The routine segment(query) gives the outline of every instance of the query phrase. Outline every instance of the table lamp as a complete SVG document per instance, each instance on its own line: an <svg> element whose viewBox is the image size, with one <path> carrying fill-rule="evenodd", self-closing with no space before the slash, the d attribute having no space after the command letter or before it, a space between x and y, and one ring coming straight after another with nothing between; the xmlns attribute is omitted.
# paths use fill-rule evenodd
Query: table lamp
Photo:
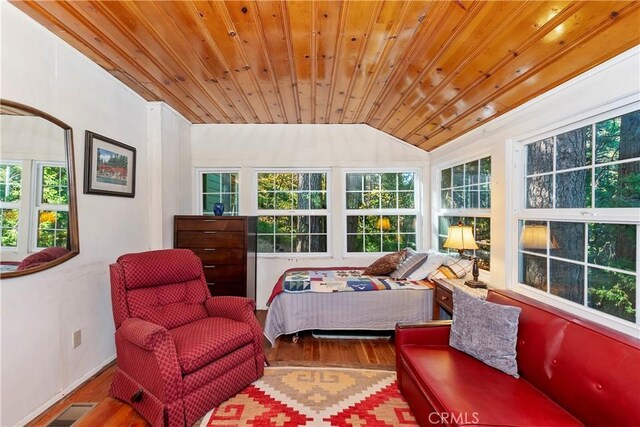
<svg viewBox="0 0 640 427"><path fill-rule="evenodd" d="M449 228L447 239L443 245L443 247L457 250L462 258L464 250L474 250L479 248L474 239L472 228L471 226L464 226L461 221L457 225L451 226ZM478 260L476 256L472 257L473 263L472 272L473 280L469 280L465 281L465 285L472 287L486 287L485 283L478 280L479 273Z"/></svg>

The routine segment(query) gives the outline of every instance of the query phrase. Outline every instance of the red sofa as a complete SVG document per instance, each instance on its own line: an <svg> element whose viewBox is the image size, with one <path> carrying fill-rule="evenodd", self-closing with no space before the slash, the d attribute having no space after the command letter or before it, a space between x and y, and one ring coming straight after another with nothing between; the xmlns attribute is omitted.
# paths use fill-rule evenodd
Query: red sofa
<svg viewBox="0 0 640 427"><path fill-rule="evenodd" d="M486 365L478 360L449 346L450 321L436 321L418 325L397 325L395 339L397 379L399 388L421 425L559 426L585 425L590 426L640 426L640 340L588 321L511 291L491 290L488 294L487 301L523 308L519 320L517 347L517 361L520 378L515 378Z"/></svg>

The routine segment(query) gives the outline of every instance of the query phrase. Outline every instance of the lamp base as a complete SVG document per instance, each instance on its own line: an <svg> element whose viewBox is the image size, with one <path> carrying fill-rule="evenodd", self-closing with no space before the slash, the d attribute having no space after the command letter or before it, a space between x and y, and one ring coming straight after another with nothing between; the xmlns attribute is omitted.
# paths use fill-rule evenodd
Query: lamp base
<svg viewBox="0 0 640 427"><path fill-rule="evenodd" d="M473 288L487 288L487 284L481 281L473 280L466 280L464 283L465 285L470 287Z"/></svg>

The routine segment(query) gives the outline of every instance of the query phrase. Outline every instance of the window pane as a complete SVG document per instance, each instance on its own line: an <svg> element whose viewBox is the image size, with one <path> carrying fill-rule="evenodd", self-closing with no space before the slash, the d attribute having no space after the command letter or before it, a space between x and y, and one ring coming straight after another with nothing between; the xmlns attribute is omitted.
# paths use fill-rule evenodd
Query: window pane
<svg viewBox="0 0 640 427"><path fill-rule="evenodd" d="M477 184L479 179L479 161L474 161L465 164L465 175L464 184L467 185Z"/></svg>
<svg viewBox="0 0 640 427"><path fill-rule="evenodd" d="M286 233L288 234L292 232L292 217L290 216L276 216L275 219L275 232L278 233Z"/></svg>
<svg viewBox="0 0 640 427"><path fill-rule="evenodd" d="M527 195L526 208L552 208L552 175L544 175L535 177L527 178Z"/></svg>
<svg viewBox="0 0 640 427"><path fill-rule="evenodd" d="M595 207L621 207L625 208L634 207L640 207L640 161L634 161L613 165L598 167L595 168L596 177L595 202Z"/></svg>
<svg viewBox="0 0 640 427"><path fill-rule="evenodd" d="M261 253L274 253L275 251L274 241L275 239L273 235L258 235L257 240L257 251Z"/></svg>
<svg viewBox="0 0 640 427"><path fill-rule="evenodd" d="M460 164L462 165L455 166L453 169L452 182L454 187L463 186L464 184L464 165Z"/></svg>
<svg viewBox="0 0 640 427"><path fill-rule="evenodd" d="M294 240L293 244L294 244L293 252L299 253L303 253L310 252L309 237L311 236L307 235L296 235L295 237L294 235Z"/></svg>
<svg viewBox="0 0 640 427"><path fill-rule="evenodd" d="M221 202L224 206L224 215L238 215L238 199L237 195L239 190L237 173L222 173L213 172L202 174L202 187L203 191L202 200L202 210L203 214L214 214L213 204ZM268 208L273 209L273 193L263 190L258 193L258 206L263 209Z"/></svg>
<svg viewBox="0 0 640 427"><path fill-rule="evenodd" d="M479 206L479 191L478 193L479 188L476 184L475 186L469 187L466 192L465 197L465 208L469 209L472 208L478 208Z"/></svg>
<svg viewBox="0 0 640 427"><path fill-rule="evenodd" d="M398 219L399 225L399 231L404 232L415 232L416 230L416 223L417 219L416 216L408 215L404 216L400 216Z"/></svg>
<svg viewBox="0 0 640 427"><path fill-rule="evenodd" d="M275 209L275 193L272 192L260 191L258 193L258 209Z"/></svg>
<svg viewBox="0 0 640 427"><path fill-rule="evenodd" d="M348 209L359 209L361 205L361 203L362 193L358 192L347 192L346 197L347 210Z"/></svg>
<svg viewBox="0 0 640 427"><path fill-rule="evenodd" d="M379 174L365 174L364 177L364 190L366 191L370 191L379 190L380 188L380 179Z"/></svg>
<svg viewBox="0 0 640 427"><path fill-rule="evenodd" d="M474 236L477 243L479 244L490 245L490 218L476 218L475 234Z"/></svg>
<svg viewBox="0 0 640 427"><path fill-rule="evenodd" d="M547 290L547 266L546 268L547 259L544 257L521 253L520 275L519 279L520 283L545 291Z"/></svg>
<svg viewBox="0 0 640 427"><path fill-rule="evenodd" d="M479 200L479 204L480 208L485 208L487 209L491 207L490 186L490 184L481 184L480 187Z"/></svg>
<svg viewBox="0 0 640 427"><path fill-rule="evenodd" d="M409 190L413 191L415 188L415 173L411 172L407 172L403 173L398 173L398 185L399 183L398 189L401 190L405 190L405 191Z"/></svg>
<svg viewBox="0 0 640 427"><path fill-rule="evenodd" d="M588 223L589 240L588 253L588 259L590 263L635 272L636 270L636 225L618 224L606 224Z"/></svg>
<svg viewBox="0 0 640 427"><path fill-rule="evenodd" d="M604 163L640 157L640 110L623 115L620 117L614 118L600 122L596 124L596 163Z"/></svg>
<svg viewBox="0 0 640 427"><path fill-rule="evenodd" d="M294 229L296 233L309 233L310 231L310 224L309 226L310 218L307 216L293 216L292 219L293 229Z"/></svg>
<svg viewBox="0 0 640 427"><path fill-rule="evenodd" d="M585 223L559 222L550 222L551 232L551 244L550 254L553 256L578 261L585 261Z"/></svg>
<svg viewBox="0 0 640 427"><path fill-rule="evenodd" d="M19 209L8 209L0 208L1 232L2 232L1 239L2 239L1 246L6 247L17 247L18 231L18 225Z"/></svg>
<svg viewBox="0 0 640 427"><path fill-rule="evenodd" d="M584 266L552 259L550 261L550 290L551 294L556 295L569 300L580 304L584 304Z"/></svg>
<svg viewBox="0 0 640 427"><path fill-rule="evenodd" d="M0 164L0 202L16 202L20 200L21 196L21 179L22 167L18 165Z"/></svg>
<svg viewBox="0 0 640 427"><path fill-rule="evenodd" d="M257 231L259 234L264 233L273 233L275 229L275 218L272 216L260 216L258 218Z"/></svg>
<svg viewBox="0 0 640 427"><path fill-rule="evenodd" d="M464 190L460 189L462 190L454 190L453 193L452 208L456 209L460 209L464 208Z"/></svg>
<svg viewBox="0 0 640 427"><path fill-rule="evenodd" d="M529 144L526 146L527 162L526 174L528 175L551 172L553 168L553 137Z"/></svg>
<svg viewBox="0 0 640 427"><path fill-rule="evenodd" d="M347 251L350 252L364 252L364 239L362 235L348 235L347 238Z"/></svg>
<svg viewBox="0 0 640 427"><path fill-rule="evenodd" d="M318 233L327 234L327 216L310 216L309 219L310 233Z"/></svg>
<svg viewBox="0 0 640 427"><path fill-rule="evenodd" d="M442 190L441 193L441 208L444 209L448 209L452 208L452 203L453 205L452 198L452 190L448 189L449 190Z"/></svg>
<svg viewBox="0 0 640 427"><path fill-rule="evenodd" d="M397 190L398 185L397 180L397 174L393 173L382 173L381 176L382 190L389 190L393 191Z"/></svg>
<svg viewBox="0 0 640 427"><path fill-rule="evenodd" d="M381 240L381 236L378 234L365 234L364 238L365 246L365 252L382 252Z"/></svg>
<svg viewBox="0 0 640 427"><path fill-rule="evenodd" d="M582 208L591 207L591 169L585 169L556 174L556 208Z"/></svg>
<svg viewBox="0 0 640 427"><path fill-rule="evenodd" d="M326 197L326 193L324 192L313 192L310 194L311 200L311 209L318 210L326 209L327 208ZM299 206L299 209L305 209L301 206Z"/></svg>
<svg viewBox="0 0 640 427"><path fill-rule="evenodd" d="M398 197L397 193L387 192L382 192L381 195L381 208L384 209L397 209ZM413 195L413 193L410 194Z"/></svg>
<svg viewBox="0 0 640 427"><path fill-rule="evenodd" d="M442 170L441 175L441 187L442 189L451 188L452 184L452 172L451 168L446 169Z"/></svg>
<svg viewBox="0 0 640 427"><path fill-rule="evenodd" d="M412 192L400 192L398 195L398 207L401 209L413 209L416 207L415 204L414 193Z"/></svg>
<svg viewBox="0 0 640 427"><path fill-rule="evenodd" d="M310 235L310 252L322 253L328 251L327 242L327 235Z"/></svg>
<svg viewBox="0 0 640 427"><path fill-rule="evenodd" d="M557 135L556 140L556 169L559 170L590 165L592 162L592 151L591 144L592 138L591 125Z"/></svg>
<svg viewBox="0 0 640 427"><path fill-rule="evenodd" d="M292 246L293 240L293 236L287 234L283 235L279 234L275 234L275 252L280 253L284 253L293 252L293 248Z"/></svg>
<svg viewBox="0 0 640 427"><path fill-rule="evenodd" d="M636 291L635 276L596 268L588 268L588 306L595 309L626 320L631 322L635 322L636 314Z"/></svg>
<svg viewBox="0 0 640 427"><path fill-rule="evenodd" d="M547 250L550 245L549 238L549 234L546 221L529 221L519 221L519 249L540 254L546 254Z"/></svg>
<svg viewBox="0 0 640 427"><path fill-rule="evenodd" d="M479 181L482 183L488 183L490 182L491 172L491 157L486 157L481 159L480 160L480 170Z"/></svg>
<svg viewBox="0 0 640 427"><path fill-rule="evenodd" d="M346 187L347 191L363 191L363 186L362 182L363 180L363 175L358 173L346 173Z"/></svg>
<svg viewBox="0 0 640 427"><path fill-rule="evenodd" d="M347 216L346 220L347 224L347 233L358 233L362 230L364 222L364 217L360 216Z"/></svg>

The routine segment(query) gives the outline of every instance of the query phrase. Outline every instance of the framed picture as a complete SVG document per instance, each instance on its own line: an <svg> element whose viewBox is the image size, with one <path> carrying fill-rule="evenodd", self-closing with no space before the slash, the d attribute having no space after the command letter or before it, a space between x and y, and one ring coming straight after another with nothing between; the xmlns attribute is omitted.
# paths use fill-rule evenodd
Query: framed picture
<svg viewBox="0 0 640 427"><path fill-rule="evenodd" d="M126 197L135 197L135 189L136 149L130 146L87 130L85 136L85 158L84 193Z"/></svg>

